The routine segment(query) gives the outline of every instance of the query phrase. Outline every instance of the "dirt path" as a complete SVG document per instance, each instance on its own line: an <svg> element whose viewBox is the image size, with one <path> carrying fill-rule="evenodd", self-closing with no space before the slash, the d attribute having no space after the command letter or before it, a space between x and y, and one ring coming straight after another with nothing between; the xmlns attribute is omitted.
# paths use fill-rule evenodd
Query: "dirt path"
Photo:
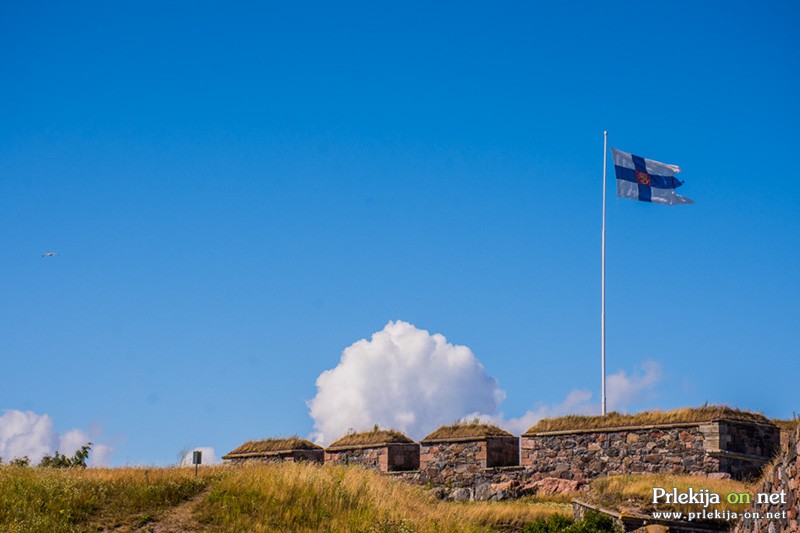
<svg viewBox="0 0 800 533"><path fill-rule="evenodd" d="M194 517L194 512L208 491L207 489L188 500L165 512L155 521L133 530L133 531L143 533L173 533L196 532L207 532L211 530L198 522Z"/></svg>

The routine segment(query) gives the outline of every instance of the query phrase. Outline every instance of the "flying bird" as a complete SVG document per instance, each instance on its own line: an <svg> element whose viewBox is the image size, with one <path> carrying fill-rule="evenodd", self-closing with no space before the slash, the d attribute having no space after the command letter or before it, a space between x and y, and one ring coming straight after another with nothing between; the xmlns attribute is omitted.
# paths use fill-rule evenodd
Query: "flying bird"
<svg viewBox="0 0 800 533"><path fill-rule="evenodd" d="M57 253L52 251L48 252L46 252L42 254L42 257L53 257L57 255Z"/></svg>

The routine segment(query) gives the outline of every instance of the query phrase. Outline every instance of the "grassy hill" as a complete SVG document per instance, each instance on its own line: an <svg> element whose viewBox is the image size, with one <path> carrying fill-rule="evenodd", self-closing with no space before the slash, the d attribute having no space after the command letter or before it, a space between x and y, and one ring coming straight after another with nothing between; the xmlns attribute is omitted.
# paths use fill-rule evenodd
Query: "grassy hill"
<svg viewBox="0 0 800 533"><path fill-rule="evenodd" d="M571 532L607 531L587 523L571 525L570 495L541 499L529 498L505 502L448 502L437 500L424 489L361 467L286 463L201 468L196 479L192 468L62 469L0 466L0 532L22 532L155 531L165 533L192 531L216 532L341 531L402 533L413 532L477 532L492 531ZM752 492L752 486L734 481L682 476L639 475L596 479L580 498L617 511L651 511L652 486L677 487L682 490L707 488L722 494L730 492ZM684 506L658 506L663 510L695 510Z"/></svg>
<svg viewBox="0 0 800 533"><path fill-rule="evenodd" d="M16 532L39 531L152 531L156 527L161 531L336 531L392 532L479 531L521 530L527 525L554 515L569 516L571 511L565 500L545 502L537 501L455 503L436 500L423 489L361 468L285 463L239 467L204 467L196 480L192 468L149 469L137 468L70 470L0 466L0 531Z"/></svg>

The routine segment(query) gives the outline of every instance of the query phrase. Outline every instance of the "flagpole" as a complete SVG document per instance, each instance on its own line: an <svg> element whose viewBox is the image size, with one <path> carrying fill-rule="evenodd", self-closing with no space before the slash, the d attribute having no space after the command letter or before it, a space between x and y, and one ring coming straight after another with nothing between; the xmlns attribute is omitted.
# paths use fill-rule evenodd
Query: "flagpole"
<svg viewBox="0 0 800 533"><path fill-rule="evenodd" d="M607 404L606 391L606 341L605 304L605 246L606 224L606 184L607 162L607 142L608 132L604 131L603 182L603 196L601 244L601 414L605 417Z"/></svg>

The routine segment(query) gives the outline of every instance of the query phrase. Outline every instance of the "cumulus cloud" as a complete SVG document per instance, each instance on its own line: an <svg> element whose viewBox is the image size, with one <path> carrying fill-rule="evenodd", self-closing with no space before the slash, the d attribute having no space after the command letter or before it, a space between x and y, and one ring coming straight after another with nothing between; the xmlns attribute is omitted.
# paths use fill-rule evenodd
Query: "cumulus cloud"
<svg viewBox="0 0 800 533"><path fill-rule="evenodd" d="M514 434L521 434L542 418L579 414L600 414L600 403L589 390L574 389L560 402L553 404L538 404L518 417L507 417L498 410L505 396L496 379L490 376L469 348L448 343L443 335L430 333L406 322L388 322L384 329L373 334L370 340L362 339L345 349L337 366L322 373L316 381L317 395L308 403L315 430L311 438L322 444L327 444L351 430L366 430L377 424L382 427L400 430L416 440L422 438L440 425L463 419L476 418L499 426ZM637 370L630 374L623 370L607 376L608 410L628 410L650 395L662 376L660 365L654 361L645 361Z"/></svg>
<svg viewBox="0 0 800 533"><path fill-rule="evenodd" d="M53 426L51 418L47 415L39 415L31 411L5 410L0 417L0 456L7 460L20 457L27 456L36 464L44 455L52 454L58 444L58 436Z"/></svg>
<svg viewBox="0 0 800 533"><path fill-rule="evenodd" d="M5 460L26 456L35 464L39 462L43 456L52 454L56 451L68 456L72 455L82 446L88 442L96 440L87 433L78 429L72 429L62 434L58 433L55 429L51 417L46 414L42 415L29 411L23 411L10 409L4 411L0 418L0 456ZM94 444L87 463L92 466L104 466L108 464L113 450L110 446L103 444Z"/></svg>
<svg viewBox="0 0 800 533"><path fill-rule="evenodd" d="M322 373L316 381L317 395L307 403L316 428L312 438L325 445L351 430L366 430L375 424L399 430L416 439L420 439L444 423L451 423L470 413L495 413L505 396L496 379L490 376L469 348L452 344L441 334L433 334L402 321L388 323L382 330L373 334L370 340L362 339L345 349L337 366Z"/></svg>
<svg viewBox="0 0 800 533"><path fill-rule="evenodd" d="M221 461L216 456L214 448L210 447L196 447L186 452L180 462L180 466L191 466L193 459L193 451L202 451L201 464L204 465L217 464Z"/></svg>

